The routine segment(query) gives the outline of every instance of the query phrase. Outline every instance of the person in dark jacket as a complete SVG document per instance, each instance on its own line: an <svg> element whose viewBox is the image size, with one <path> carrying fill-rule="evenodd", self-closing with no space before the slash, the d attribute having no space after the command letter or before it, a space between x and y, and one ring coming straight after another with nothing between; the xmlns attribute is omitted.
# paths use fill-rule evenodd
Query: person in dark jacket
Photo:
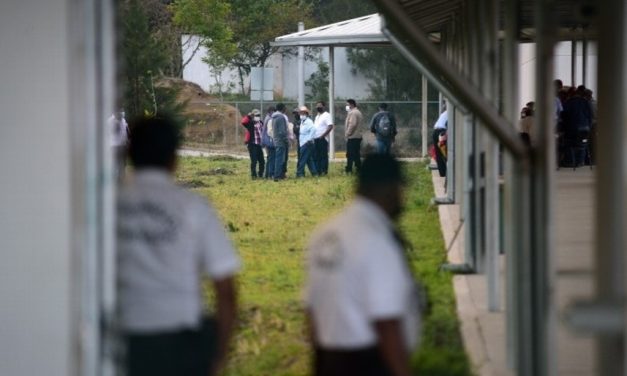
<svg viewBox="0 0 627 376"><path fill-rule="evenodd" d="M250 157L251 178L253 179L262 178L264 173L265 165L265 160L262 147L263 123L261 119L261 114L258 109L254 109L242 119L241 123L246 128L247 132L246 142ZM259 166L259 170L257 172L257 165Z"/></svg>
<svg viewBox="0 0 627 376"><path fill-rule="evenodd" d="M289 141L288 118L285 114L285 106L282 102L276 105L276 112L272 115L273 139L276 148L275 155L274 182L285 178L285 168L286 160L285 155L287 154L289 147Z"/></svg>
<svg viewBox="0 0 627 376"><path fill-rule="evenodd" d="M562 120L562 127L561 132L563 135L565 144L567 148L576 147L580 139L588 137L591 131L592 123L592 108L590 103L585 97L585 92L586 88L583 86L578 86L572 97L568 99L561 114ZM575 156L575 160L571 162L575 165L579 165L583 163L584 153L579 153L580 155Z"/></svg>

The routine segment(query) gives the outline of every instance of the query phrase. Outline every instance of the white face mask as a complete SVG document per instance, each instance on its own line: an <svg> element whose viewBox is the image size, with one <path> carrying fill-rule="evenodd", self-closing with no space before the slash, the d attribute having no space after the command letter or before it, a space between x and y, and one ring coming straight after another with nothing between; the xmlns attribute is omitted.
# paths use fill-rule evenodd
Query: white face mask
<svg viewBox="0 0 627 376"><path fill-rule="evenodd" d="M254 121L260 121L261 119L261 117L257 116L255 116L254 119Z"/></svg>
<svg viewBox="0 0 627 376"><path fill-rule="evenodd" d="M346 105L345 110L346 108L346 112L349 112L351 110L350 106Z"/></svg>
<svg viewBox="0 0 627 376"><path fill-rule="evenodd" d="M307 115L302 115L301 113L300 118L301 120L305 120L307 117Z"/></svg>

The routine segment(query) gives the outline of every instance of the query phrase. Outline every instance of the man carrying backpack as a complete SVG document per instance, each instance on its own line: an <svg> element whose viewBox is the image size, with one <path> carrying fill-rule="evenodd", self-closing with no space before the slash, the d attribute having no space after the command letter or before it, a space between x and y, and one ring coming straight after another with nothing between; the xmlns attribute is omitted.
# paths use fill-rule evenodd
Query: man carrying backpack
<svg viewBox="0 0 627 376"><path fill-rule="evenodd" d="M373 117L370 124L370 131L375 134L377 142L377 152L380 154L390 154L391 150L391 146L397 133L396 122L393 114L388 111L386 102L379 105L379 110Z"/></svg>

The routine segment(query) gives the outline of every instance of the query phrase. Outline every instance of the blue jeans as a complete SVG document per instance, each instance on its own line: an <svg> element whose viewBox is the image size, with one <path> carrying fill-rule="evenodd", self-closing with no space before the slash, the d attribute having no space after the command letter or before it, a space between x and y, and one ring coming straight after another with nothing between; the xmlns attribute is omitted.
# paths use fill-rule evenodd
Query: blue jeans
<svg viewBox="0 0 627 376"><path fill-rule="evenodd" d="M274 176L275 160L275 151L276 151L275 147L268 147L266 148L267 152L267 156L265 178L273 178Z"/></svg>
<svg viewBox="0 0 627 376"><path fill-rule="evenodd" d="M318 174L314 160L314 145L313 141L311 141L306 143L299 148L300 158L299 156L296 175L298 177L305 177L305 165L307 166L312 176L316 176Z"/></svg>
<svg viewBox="0 0 627 376"><path fill-rule="evenodd" d="M285 169L286 161L287 146L283 146L276 145L275 157L274 172L273 178L276 179L284 178L285 177L284 173Z"/></svg>
<svg viewBox="0 0 627 376"><path fill-rule="evenodd" d="M378 137L377 142L377 153L382 154L390 154L392 141L391 139L379 139Z"/></svg>

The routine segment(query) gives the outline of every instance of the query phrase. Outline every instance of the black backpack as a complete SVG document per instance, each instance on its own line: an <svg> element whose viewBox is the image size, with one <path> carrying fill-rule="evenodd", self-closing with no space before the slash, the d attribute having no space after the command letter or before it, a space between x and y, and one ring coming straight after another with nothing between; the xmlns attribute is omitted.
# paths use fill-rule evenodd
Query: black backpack
<svg viewBox="0 0 627 376"><path fill-rule="evenodd" d="M384 112L379 115L378 120L376 126L376 131L378 135L384 137L388 137L392 136L392 127L390 119L388 112Z"/></svg>

